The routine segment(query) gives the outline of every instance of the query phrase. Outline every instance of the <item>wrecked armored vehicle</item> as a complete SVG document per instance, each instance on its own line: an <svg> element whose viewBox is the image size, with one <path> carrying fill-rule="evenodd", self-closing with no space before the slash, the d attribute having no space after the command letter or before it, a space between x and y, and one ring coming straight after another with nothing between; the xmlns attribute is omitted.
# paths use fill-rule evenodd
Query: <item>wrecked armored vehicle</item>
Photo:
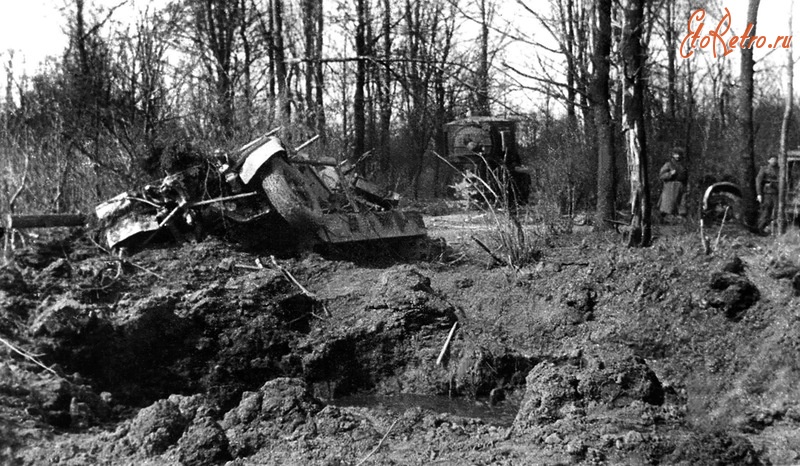
<svg viewBox="0 0 800 466"><path fill-rule="evenodd" d="M491 201L504 200L513 205L523 205L527 203L531 187L531 177L523 163L516 144L516 121L490 116L474 116L453 121L444 125L447 143L446 159L460 171L464 178L461 185L466 184L470 197L478 201Z"/></svg>
<svg viewBox="0 0 800 466"><path fill-rule="evenodd" d="M139 249L151 243L166 240L198 240L207 234L223 233L248 246L277 249L295 246L306 248L321 244L333 244L425 236L426 230L421 214L413 212L402 212L396 209L398 195L382 190L355 174L352 165L331 160L315 161L289 151L278 137L271 136L271 132L247 144L231 155L218 156L211 163L198 165L165 178L157 185L149 185L137 191L123 193L97 206L96 213L104 242L111 248Z"/></svg>

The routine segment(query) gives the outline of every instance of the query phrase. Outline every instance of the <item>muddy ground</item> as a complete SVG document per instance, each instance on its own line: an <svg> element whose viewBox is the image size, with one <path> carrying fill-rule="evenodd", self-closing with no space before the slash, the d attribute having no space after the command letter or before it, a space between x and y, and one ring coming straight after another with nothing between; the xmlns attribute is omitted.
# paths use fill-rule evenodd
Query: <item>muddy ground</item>
<svg viewBox="0 0 800 466"><path fill-rule="evenodd" d="M539 259L518 269L492 263L470 236L492 241L480 214L426 218L432 237L445 239L418 244L413 258L396 248L360 248L271 258L267 252L244 251L222 240L145 250L122 262L97 248L83 231L43 240L16 251L13 265L0 270L0 464L188 464L294 464L317 465L405 464L788 464L800 462L800 274L800 241L796 232L783 239L754 237L730 227L712 255L702 254L697 232L689 226L660 227L653 248L627 249L619 236L561 227L528 232ZM453 341L437 365L443 343L457 322ZM309 292L300 291L283 269Z"/></svg>

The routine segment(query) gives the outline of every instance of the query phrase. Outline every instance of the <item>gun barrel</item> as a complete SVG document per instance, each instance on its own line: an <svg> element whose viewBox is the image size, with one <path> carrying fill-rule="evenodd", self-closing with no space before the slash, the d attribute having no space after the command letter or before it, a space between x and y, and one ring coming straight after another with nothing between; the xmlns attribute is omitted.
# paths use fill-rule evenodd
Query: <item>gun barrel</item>
<svg viewBox="0 0 800 466"><path fill-rule="evenodd" d="M86 219L84 215L80 214L44 214L40 215L9 215L6 220L6 225L11 229L43 228L62 227L75 227L85 225Z"/></svg>

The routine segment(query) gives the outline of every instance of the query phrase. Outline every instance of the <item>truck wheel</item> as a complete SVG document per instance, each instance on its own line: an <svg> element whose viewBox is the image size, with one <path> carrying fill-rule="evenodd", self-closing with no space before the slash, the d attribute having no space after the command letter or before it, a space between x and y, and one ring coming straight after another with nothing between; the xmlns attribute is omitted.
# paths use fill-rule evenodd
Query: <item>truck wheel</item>
<svg viewBox="0 0 800 466"><path fill-rule="evenodd" d="M262 187L275 211L293 227L302 232L313 233L322 223L322 210L318 200L307 187L306 181L302 174L282 157L275 157L270 162L269 170L262 182Z"/></svg>

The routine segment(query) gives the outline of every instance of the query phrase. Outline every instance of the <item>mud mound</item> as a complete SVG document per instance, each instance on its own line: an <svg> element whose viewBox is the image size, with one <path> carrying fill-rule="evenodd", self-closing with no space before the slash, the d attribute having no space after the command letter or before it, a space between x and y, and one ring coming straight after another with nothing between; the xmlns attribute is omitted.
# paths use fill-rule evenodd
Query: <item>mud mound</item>
<svg viewBox="0 0 800 466"><path fill-rule="evenodd" d="M426 374L416 368L435 362L436 354L429 342L447 332L457 318L452 307L435 295L430 279L413 267L404 265L391 268L381 274L360 305L359 317L350 325L336 329L322 337L312 334L307 341L308 352L303 361L305 379L314 384L317 395L326 398L345 396L360 390L374 390L380 384L391 390L397 390L398 386L411 385L416 389L431 392L441 383L442 373Z"/></svg>
<svg viewBox="0 0 800 466"><path fill-rule="evenodd" d="M127 439L135 449L141 449L146 456L150 456L163 453L181 437L190 420L183 416L177 405L168 400L160 400L154 404L141 410L131 423Z"/></svg>
<svg viewBox="0 0 800 466"><path fill-rule="evenodd" d="M624 357L605 355L602 360L596 356L584 357L570 364L542 363L533 368L527 378L526 393L513 427L519 431L524 431L527 426L551 423L559 419L576 414L585 415L587 411L602 409L613 409L625 407L636 401L644 402L653 405L661 405L665 399L661 383L653 372L642 359L631 356Z"/></svg>
<svg viewBox="0 0 800 466"><path fill-rule="evenodd" d="M308 419L322 409L323 404L311 396L304 382L298 379L279 378L266 383L256 392L248 392L243 395L242 400L238 406L226 414L221 424L230 440L230 448L234 457L248 456L260 449L268 447L283 436L294 434L297 429L308 429Z"/></svg>
<svg viewBox="0 0 800 466"><path fill-rule="evenodd" d="M712 307L721 310L727 318L733 321L737 321L741 320L745 312L760 299L760 293L757 287L748 279L735 273L721 271L713 274L708 285L711 290L708 299L708 304Z"/></svg>
<svg viewBox="0 0 800 466"><path fill-rule="evenodd" d="M189 291L180 280L148 288L146 293L125 293L110 304L91 304L84 302L86 295L69 292L49 296L29 314L29 334L36 340L36 351L70 371L76 371L92 381L97 389L112 392L118 401L126 404L143 405L173 393L204 391L225 406L234 404L243 391L257 387L266 379L299 373L299 359L292 362L282 360L290 351L292 341L308 331L314 304L313 300L298 292L278 270L266 270L244 274L220 270L213 273L210 280Z"/></svg>
<svg viewBox="0 0 800 466"><path fill-rule="evenodd" d="M230 459L228 440L224 431L217 421L206 414L195 418L179 441L177 448L180 464L217 464Z"/></svg>
<svg viewBox="0 0 800 466"><path fill-rule="evenodd" d="M124 424L112 435L117 440L103 447L106 454L125 457L132 463L163 464L218 464L230 459L227 439L222 428L216 420L217 412L204 397L172 395L140 410L134 418ZM97 446L93 450L100 450Z"/></svg>
<svg viewBox="0 0 800 466"><path fill-rule="evenodd" d="M88 306L82 304L68 295L47 298L34 312L35 318L28 328L30 335L34 337L40 337L71 338L90 331L98 325L98 317L96 312Z"/></svg>
<svg viewBox="0 0 800 466"><path fill-rule="evenodd" d="M797 298L768 261L777 252L761 248L760 238L738 244L726 255L697 255L696 234L686 238L660 240L656 247L637 250L618 247L616 237L559 238L559 246L544 250L546 266L517 270L483 267L479 261L398 263L394 261L364 263L316 255L279 259L280 270L270 260L216 241L142 252L123 263L103 254L82 258L77 250L35 255L15 273L0 276L0 331L61 375L66 382L8 350L8 371L0 364L0 433L8 433L22 464L250 464L357 464L362 460L376 464L712 464L716 461L747 463L758 459L762 448L776 465L797 462L798 384ZM401 405L324 406L344 394L384 397L400 394L463 396L462 402L492 409L483 396L511 411L523 401L512 430L483 421ZM456 330L440 364L436 363L446 338L457 321ZM314 295L308 296L280 271L288 271Z"/></svg>
<svg viewBox="0 0 800 466"><path fill-rule="evenodd" d="M751 442L741 436L732 436L723 432L711 432L686 437L681 439L676 446L674 452L667 456L666 461L673 464L699 464L719 466L730 465L747 465L754 466L764 464Z"/></svg>

